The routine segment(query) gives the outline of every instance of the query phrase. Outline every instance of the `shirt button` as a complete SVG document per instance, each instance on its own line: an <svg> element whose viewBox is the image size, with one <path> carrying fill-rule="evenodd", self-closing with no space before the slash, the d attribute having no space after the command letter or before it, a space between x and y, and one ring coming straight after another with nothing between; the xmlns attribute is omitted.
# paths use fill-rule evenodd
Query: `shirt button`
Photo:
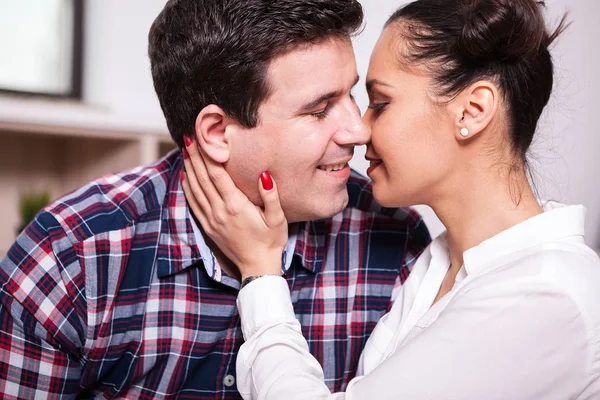
<svg viewBox="0 0 600 400"><path fill-rule="evenodd" d="M232 375L226 375L223 382L226 387L232 387L235 383L235 377Z"/></svg>

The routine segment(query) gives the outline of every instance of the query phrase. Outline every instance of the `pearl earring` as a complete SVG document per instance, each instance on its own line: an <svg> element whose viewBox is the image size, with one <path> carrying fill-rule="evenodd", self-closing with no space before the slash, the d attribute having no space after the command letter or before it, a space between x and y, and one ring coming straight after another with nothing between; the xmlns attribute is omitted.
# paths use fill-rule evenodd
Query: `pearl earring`
<svg viewBox="0 0 600 400"><path fill-rule="evenodd" d="M467 137L469 134L469 130L466 128L462 128L460 132L460 133L463 137Z"/></svg>

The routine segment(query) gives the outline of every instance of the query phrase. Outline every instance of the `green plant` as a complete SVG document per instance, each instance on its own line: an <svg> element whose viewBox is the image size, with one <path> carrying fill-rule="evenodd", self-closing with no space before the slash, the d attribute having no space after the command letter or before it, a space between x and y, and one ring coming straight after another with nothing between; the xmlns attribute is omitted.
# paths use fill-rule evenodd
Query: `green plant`
<svg viewBox="0 0 600 400"><path fill-rule="evenodd" d="M19 208L21 221L20 223L19 232L21 231L34 219L38 212L50 202L50 195L48 191L44 191L42 192L34 192L23 194L20 199L19 204Z"/></svg>

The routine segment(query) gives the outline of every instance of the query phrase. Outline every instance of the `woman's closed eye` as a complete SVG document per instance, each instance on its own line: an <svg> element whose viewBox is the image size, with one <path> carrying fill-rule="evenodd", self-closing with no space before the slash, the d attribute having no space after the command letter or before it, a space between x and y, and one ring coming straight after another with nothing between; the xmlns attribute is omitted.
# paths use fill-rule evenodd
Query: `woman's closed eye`
<svg viewBox="0 0 600 400"><path fill-rule="evenodd" d="M385 109L389 103L390 102L383 102L381 103L373 103L369 104L368 108L374 111L376 115L378 115L382 113Z"/></svg>

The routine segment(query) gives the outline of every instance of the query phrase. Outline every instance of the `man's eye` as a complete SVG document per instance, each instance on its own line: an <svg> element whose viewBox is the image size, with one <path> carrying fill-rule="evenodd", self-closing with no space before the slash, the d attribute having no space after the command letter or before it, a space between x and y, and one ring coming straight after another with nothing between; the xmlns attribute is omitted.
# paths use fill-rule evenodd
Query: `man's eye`
<svg viewBox="0 0 600 400"><path fill-rule="evenodd" d="M327 117L329 109L329 105L328 104L326 108L322 110L317 112L316 112L310 114L318 119L323 119Z"/></svg>

